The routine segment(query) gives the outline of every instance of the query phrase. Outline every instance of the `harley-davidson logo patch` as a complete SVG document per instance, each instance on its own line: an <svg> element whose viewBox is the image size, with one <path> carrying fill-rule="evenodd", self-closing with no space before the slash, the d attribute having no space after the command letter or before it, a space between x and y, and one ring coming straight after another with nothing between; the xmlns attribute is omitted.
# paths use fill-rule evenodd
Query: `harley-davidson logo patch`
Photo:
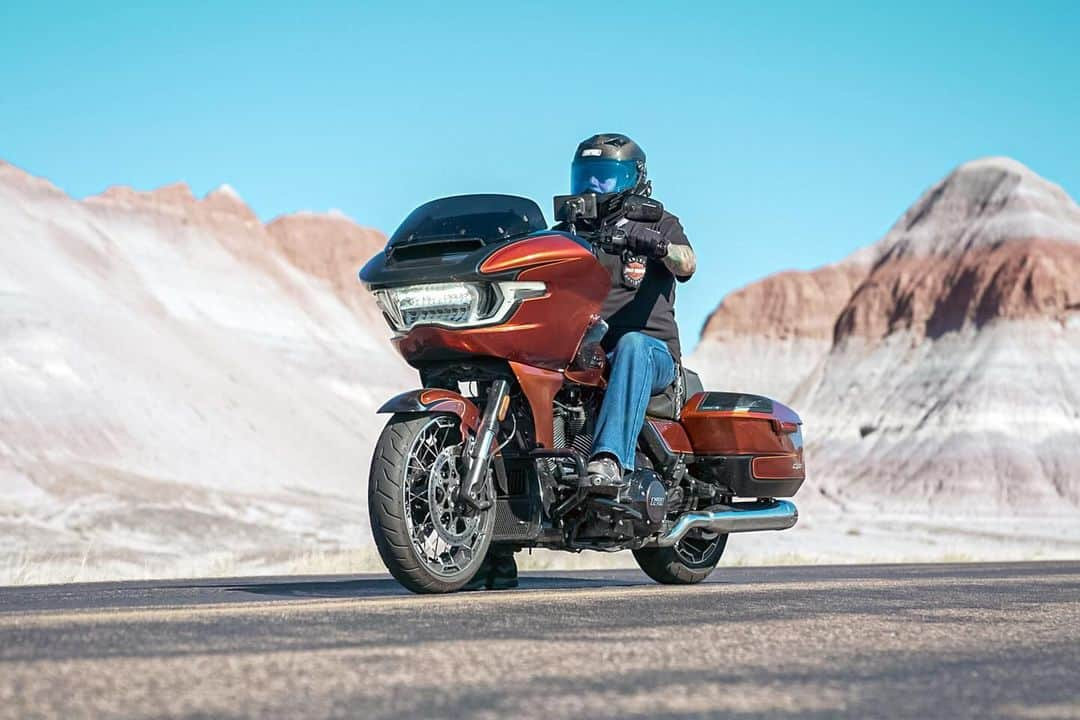
<svg viewBox="0 0 1080 720"><path fill-rule="evenodd" d="M646 273L646 263L644 257L637 256L633 256L624 260L622 271L622 277L623 283L626 287L636 289L641 285Z"/></svg>

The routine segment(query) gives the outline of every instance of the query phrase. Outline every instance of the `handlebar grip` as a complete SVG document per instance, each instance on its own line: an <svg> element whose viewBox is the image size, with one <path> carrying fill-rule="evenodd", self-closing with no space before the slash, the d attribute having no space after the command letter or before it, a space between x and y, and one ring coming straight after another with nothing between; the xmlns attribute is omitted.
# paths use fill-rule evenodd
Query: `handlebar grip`
<svg viewBox="0 0 1080 720"><path fill-rule="evenodd" d="M618 231L614 233L605 233L600 242L600 247L606 252L610 254L621 254L627 247L627 239L625 233Z"/></svg>

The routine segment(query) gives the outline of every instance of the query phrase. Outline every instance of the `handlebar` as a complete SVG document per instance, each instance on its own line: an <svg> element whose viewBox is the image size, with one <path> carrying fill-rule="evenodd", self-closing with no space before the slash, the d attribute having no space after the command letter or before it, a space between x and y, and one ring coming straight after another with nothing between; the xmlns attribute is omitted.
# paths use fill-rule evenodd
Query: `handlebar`
<svg viewBox="0 0 1080 720"><path fill-rule="evenodd" d="M591 243L600 250L606 253L616 255L623 253L627 248L627 239L624 231L617 227L613 226L607 226L598 231L589 234Z"/></svg>

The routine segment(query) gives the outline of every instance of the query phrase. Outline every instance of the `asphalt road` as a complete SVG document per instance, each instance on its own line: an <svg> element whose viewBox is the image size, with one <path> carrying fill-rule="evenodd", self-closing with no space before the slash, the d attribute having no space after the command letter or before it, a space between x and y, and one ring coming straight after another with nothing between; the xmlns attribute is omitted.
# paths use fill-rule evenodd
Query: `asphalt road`
<svg viewBox="0 0 1080 720"><path fill-rule="evenodd" d="M782 567L719 569L707 583L693 587L660 587L631 571L528 574L520 590L423 597L407 595L386 576L272 578L0 588L0 717L293 717L668 718L699 717L1080 718L1080 562L1004 564Z"/></svg>

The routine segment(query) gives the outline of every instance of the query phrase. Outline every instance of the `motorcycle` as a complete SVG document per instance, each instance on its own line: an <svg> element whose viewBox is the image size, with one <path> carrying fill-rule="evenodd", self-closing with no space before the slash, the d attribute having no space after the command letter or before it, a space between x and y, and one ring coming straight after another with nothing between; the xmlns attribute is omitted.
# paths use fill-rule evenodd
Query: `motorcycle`
<svg viewBox="0 0 1080 720"><path fill-rule="evenodd" d="M769 398L735 392L704 391L695 372L679 367L673 386L650 400L638 441L635 466L618 487L591 488L585 469L605 384L606 355L600 344L608 326L598 314L611 282L598 254L628 252L617 221L592 230L578 229L597 216L595 194L556 197L557 230L550 229L534 201L510 195L483 194L441 198L416 208L359 274L394 332L392 342L407 363L418 370L422 387L392 397L378 411L391 415L377 443L370 470L368 498L371 528L382 561L400 584L417 593L450 593L469 583L492 546L513 550L538 547L577 552L630 550L643 572L659 583L685 584L703 581L719 562L731 533L786 529L797 523L797 508L789 501L805 480L801 419L791 408ZM628 196L615 218L655 223L662 215L663 205L647 197Z"/></svg>

